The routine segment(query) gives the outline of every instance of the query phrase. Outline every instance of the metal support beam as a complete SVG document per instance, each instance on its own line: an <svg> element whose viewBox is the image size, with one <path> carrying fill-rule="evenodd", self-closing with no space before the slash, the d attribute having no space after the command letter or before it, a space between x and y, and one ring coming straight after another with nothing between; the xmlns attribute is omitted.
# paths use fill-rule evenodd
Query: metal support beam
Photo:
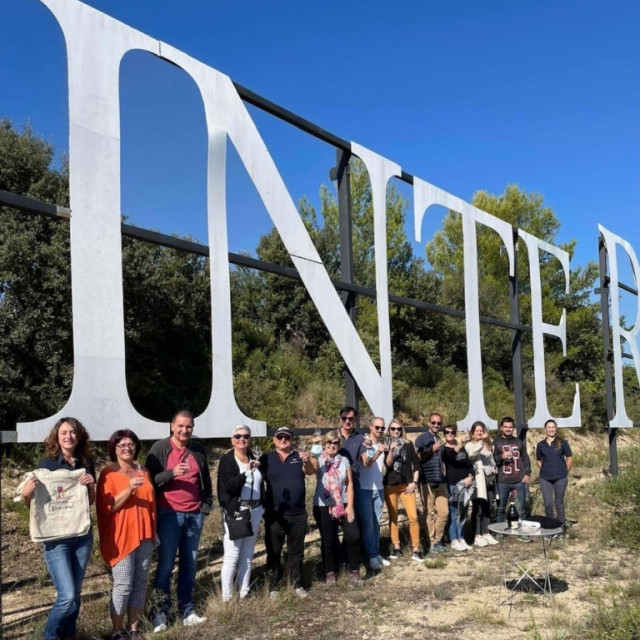
<svg viewBox="0 0 640 640"><path fill-rule="evenodd" d="M609 305L610 292L609 288L610 278L608 274L607 253L605 244L602 237L599 237L599 261L600 283L599 291L600 295L602 337L603 341L603 352L605 375L605 394L607 425L612 421L614 409L614 390L612 364L613 354L611 340ZM610 462L610 473L614 476L618 476L617 428L606 427L608 431Z"/></svg>
<svg viewBox="0 0 640 640"><path fill-rule="evenodd" d="M511 354L512 358L512 377L514 394L516 427L518 436L522 441L526 441L528 426L526 422L525 410L524 387L522 365L522 329L516 327L512 332ZM509 277L510 317L511 324L519 327L520 323L519 292L518 265L518 229L513 227L513 240L515 252L514 269L514 275Z"/></svg>
<svg viewBox="0 0 640 640"><path fill-rule="evenodd" d="M336 166L331 172L330 176L332 180L337 180L338 190L339 230L340 234L340 258L341 280L347 284L353 284L354 278L352 225L351 212L350 177L350 152L340 149L336 149ZM359 395L356 383L350 371L345 367L345 394L346 404L359 409ZM355 325L356 316L355 297L354 292L342 290L342 300L351 321Z"/></svg>

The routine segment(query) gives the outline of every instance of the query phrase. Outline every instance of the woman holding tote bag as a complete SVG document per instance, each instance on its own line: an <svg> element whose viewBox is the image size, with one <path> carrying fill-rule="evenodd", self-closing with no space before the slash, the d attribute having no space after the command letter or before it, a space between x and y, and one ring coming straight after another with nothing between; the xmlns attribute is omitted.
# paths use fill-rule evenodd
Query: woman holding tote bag
<svg viewBox="0 0 640 640"><path fill-rule="evenodd" d="M44 559L57 592L57 598L49 613L44 631L44 640L70 640L76 637L76 625L80 607L80 596L84 577L93 546L93 533L91 529L85 534L43 543ZM77 480L79 485L86 487L90 505L95 501L95 467L90 455L90 446L88 434L81 422L75 418L67 417L59 420L55 425L44 442L45 456L39 463L39 468L54 471L61 469L71 471L81 469L86 470ZM25 503L28 507L40 481L34 475L24 483L21 494Z"/></svg>

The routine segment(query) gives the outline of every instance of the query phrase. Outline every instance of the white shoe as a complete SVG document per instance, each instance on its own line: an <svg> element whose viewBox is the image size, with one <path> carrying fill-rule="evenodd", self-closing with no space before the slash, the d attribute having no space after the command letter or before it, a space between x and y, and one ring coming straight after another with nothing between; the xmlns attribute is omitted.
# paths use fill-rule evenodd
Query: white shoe
<svg viewBox="0 0 640 640"><path fill-rule="evenodd" d="M462 551L463 549L460 545L460 541L457 539L455 539L451 541L451 549L455 550L456 551Z"/></svg>
<svg viewBox="0 0 640 640"><path fill-rule="evenodd" d="M476 535L474 541L473 545L480 547L484 547L488 546L489 543L485 540L483 536L479 535Z"/></svg>
<svg viewBox="0 0 640 640"><path fill-rule="evenodd" d="M465 540L461 538L460 543L463 551L464 550L472 550L473 547L467 544Z"/></svg>
<svg viewBox="0 0 640 640"><path fill-rule="evenodd" d="M383 567L386 567L391 565L391 562L380 555L377 558L380 563Z"/></svg>
<svg viewBox="0 0 640 640"><path fill-rule="evenodd" d="M167 618L165 613L161 612L155 615L152 620L153 633L158 633L167 630Z"/></svg>
<svg viewBox="0 0 640 640"><path fill-rule="evenodd" d="M500 543L490 534L492 533L487 533L482 536L489 546L490 545L497 545Z"/></svg>
<svg viewBox="0 0 640 640"><path fill-rule="evenodd" d="M278 598L279 592L276 590L271 590L269 593L269 597L271 600L275 600Z"/></svg>
<svg viewBox="0 0 640 640"><path fill-rule="evenodd" d="M194 612L193 612L183 619L183 626L195 626L204 623L208 618L199 616Z"/></svg>
<svg viewBox="0 0 640 640"><path fill-rule="evenodd" d="M305 598L309 595L307 591L304 587L300 586L296 587L293 591L296 596L301 598Z"/></svg>

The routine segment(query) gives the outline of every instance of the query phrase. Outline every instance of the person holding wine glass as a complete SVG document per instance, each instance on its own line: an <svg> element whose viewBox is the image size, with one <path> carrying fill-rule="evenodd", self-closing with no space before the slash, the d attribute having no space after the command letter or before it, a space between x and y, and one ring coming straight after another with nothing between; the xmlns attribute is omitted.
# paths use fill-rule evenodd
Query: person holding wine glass
<svg viewBox="0 0 640 640"><path fill-rule="evenodd" d="M389 558L393 559L398 558L401 554L398 524L398 500L402 501L409 523L409 527L412 549L412 559L419 562L423 561L424 557L420 544L420 531L417 513L416 493L418 488L420 469L419 459L412 443L404 438L404 429L398 420L394 419L390 422L387 430L390 438L388 452L385 458L387 472L384 478L385 498L389 516L389 525L392 548Z"/></svg>
<svg viewBox="0 0 640 640"><path fill-rule="evenodd" d="M76 634L76 626L80 608L80 598L83 581L93 547L93 533L91 529L85 535L74 536L44 543L43 547L45 563L57 592L57 598L49 612L43 634L44 640L58 640L58 638L74 638ZM71 416L58 420L44 441L44 457L39 463L39 468L55 471L60 469L75 470L84 469L85 471L78 479L78 484L86 487L90 505L95 501L95 466L91 454L91 448L88 433L80 421ZM25 482L21 494L24 503L29 507L39 482L34 475Z"/></svg>
<svg viewBox="0 0 640 640"><path fill-rule="evenodd" d="M170 424L171 436L153 444L147 457L145 465L149 470L156 494L158 538L160 542L157 566L153 585L158 597L155 601L152 613L153 633L166 630L171 603L171 575L179 549L177 584L178 610L184 626L198 625L206 621L206 617L196 614L193 594L195 583L197 553L205 515L210 513L213 500L212 487L208 461L205 448L192 438L195 426L192 412L183 409L175 413Z"/></svg>
<svg viewBox="0 0 640 640"><path fill-rule="evenodd" d="M361 581L360 570L360 533L355 514L355 498L351 466L347 457L339 453L341 443L339 431L333 430L325 434L322 440L323 452L318 459L311 457L311 462L316 472L317 482L313 500L313 513L320 533L322 558L325 580L326 584L335 584L340 567L340 548L339 531L342 527L348 558L350 579L357 584Z"/></svg>
<svg viewBox="0 0 640 640"><path fill-rule="evenodd" d="M140 447L140 440L134 432L128 429L121 429L113 433L108 442L109 457L112 463L103 469L98 480L97 497L98 526L100 535L100 548L103 559L111 568L113 583L110 610L113 629L112 640L121 640L143 638L139 628L146 596L147 580L156 533L156 507L154 489L148 472L136 462ZM124 624L125 613L128 619L128 629Z"/></svg>
<svg viewBox="0 0 640 640"><path fill-rule="evenodd" d="M222 600L226 602L231 601L235 574L237 570L237 581L240 599L244 599L249 594L255 543L259 530L260 522L264 513L264 497L263 480L258 459L262 453L258 447L251 447L251 432L249 426L239 425L233 431L231 438L232 449L221 457L218 470L217 487L218 499L225 516L223 524L224 530L223 544L224 554L221 573ZM227 519L244 510L250 510L251 534L238 539L232 539Z"/></svg>

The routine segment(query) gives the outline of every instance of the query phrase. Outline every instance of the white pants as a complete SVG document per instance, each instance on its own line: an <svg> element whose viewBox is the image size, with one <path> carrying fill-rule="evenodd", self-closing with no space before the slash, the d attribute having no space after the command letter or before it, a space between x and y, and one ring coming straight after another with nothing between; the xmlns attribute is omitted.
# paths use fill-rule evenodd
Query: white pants
<svg viewBox="0 0 640 640"><path fill-rule="evenodd" d="M252 536L236 540L230 540L226 522L224 522L224 534L223 541L224 555L221 573L222 600L226 602L231 599L235 573L237 567L237 580L240 598L245 598L249 592L254 548L264 510L262 506L251 508L251 520L253 532Z"/></svg>

